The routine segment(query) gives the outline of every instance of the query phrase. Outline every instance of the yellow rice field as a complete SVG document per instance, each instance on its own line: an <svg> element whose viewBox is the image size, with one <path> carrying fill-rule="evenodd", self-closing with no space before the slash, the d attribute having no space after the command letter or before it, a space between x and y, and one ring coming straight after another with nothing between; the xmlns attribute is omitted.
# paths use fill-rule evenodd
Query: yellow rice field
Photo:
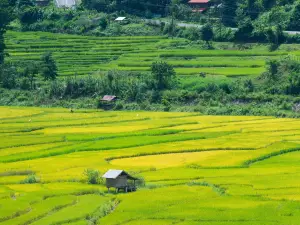
<svg viewBox="0 0 300 225"><path fill-rule="evenodd" d="M211 225L239 224L260 225L271 224L294 225L299 224L300 212L300 119L245 116L208 116L191 113L141 112L119 112L91 110L76 110L72 114L68 109L46 108L0 107L0 225L33 225L62 224L81 225L85 224L126 225L196 225L200 224ZM109 169L122 169L145 181L136 192L122 193L108 192L104 184L89 185L83 171L87 169L99 170L102 175ZM37 180L31 183L26 182L31 175Z"/></svg>

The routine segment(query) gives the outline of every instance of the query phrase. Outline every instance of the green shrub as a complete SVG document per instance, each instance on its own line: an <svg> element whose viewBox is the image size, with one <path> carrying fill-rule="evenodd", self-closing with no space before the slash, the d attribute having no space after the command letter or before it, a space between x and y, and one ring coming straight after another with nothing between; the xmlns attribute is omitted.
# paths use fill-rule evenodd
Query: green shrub
<svg viewBox="0 0 300 225"><path fill-rule="evenodd" d="M90 184L98 184L103 183L103 181L101 177L100 172L98 170L90 169L86 169L84 172L85 177L86 175L87 181Z"/></svg>
<svg viewBox="0 0 300 225"><path fill-rule="evenodd" d="M136 186L139 187L145 187L146 183L145 184L145 179L143 177L139 176L137 178L139 179L135 181Z"/></svg>
<svg viewBox="0 0 300 225"><path fill-rule="evenodd" d="M99 25L104 31L107 27L108 25L108 22L106 18L105 17L101 17L99 21Z"/></svg>
<svg viewBox="0 0 300 225"><path fill-rule="evenodd" d="M0 66L0 85L2 82L2 87L4 88L11 89L16 88L17 84L17 81L18 73L15 67L11 65L7 64L4 64Z"/></svg>
<svg viewBox="0 0 300 225"><path fill-rule="evenodd" d="M159 90L167 89L172 87L174 84L175 79L176 77L176 73L172 65L171 65L166 62L161 62L163 61L159 62L153 62L151 68L151 72L152 70L153 77L156 82L156 88Z"/></svg>
<svg viewBox="0 0 300 225"><path fill-rule="evenodd" d="M200 39L200 30L197 28L194 27L190 28L184 29L182 33L183 37L184 37L190 40L195 41Z"/></svg>
<svg viewBox="0 0 300 225"><path fill-rule="evenodd" d="M122 101L117 101L114 107L114 110L122 110L124 107L124 102Z"/></svg>
<svg viewBox="0 0 300 225"><path fill-rule="evenodd" d="M34 175L36 174L32 174L30 175L21 182L21 183L25 184L29 184L38 183L40 182L39 178Z"/></svg>

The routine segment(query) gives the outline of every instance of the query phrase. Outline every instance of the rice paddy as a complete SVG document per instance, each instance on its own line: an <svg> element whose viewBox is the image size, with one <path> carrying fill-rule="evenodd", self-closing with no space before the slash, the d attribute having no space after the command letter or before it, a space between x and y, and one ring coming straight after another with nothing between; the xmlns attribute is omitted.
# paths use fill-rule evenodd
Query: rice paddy
<svg viewBox="0 0 300 225"><path fill-rule="evenodd" d="M92 37L61 34L54 34L43 32L21 32L9 31L6 35L6 43L10 57L9 60L13 62L21 62L25 63L31 60L39 60L45 52L51 51L57 63L60 77L73 76L80 76L102 74L107 71L115 69L123 71L136 71L140 72L149 71L153 61L166 61L174 66L175 70L179 76L198 75L203 72L209 75L219 75L231 77L240 76L255 76L259 75L264 71L265 61L269 58L276 58L288 55L288 54L299 55L300 50L289 50L287 46L277 51L272 52L268 51L267 46L262 46L247 50L203 50L190 47L188 41L183 39L168 39L167 37L157 36L107 37Z"/></svg>
<svg viewBox="0 0 300 225"><path fill-rule="evenodd" d="M300 213L300 119L279 119L271 117L237 116L208 116L191 113L141 112L121 112L90 110L78 110L73 113L66 109L56 108L40 108L0 107L0 224L10 225L41 224L60 224L151 225L178 224L182 225L211 224L217 225L232 224L262 225L269 224L298 224ZM104 184L92 185L87 183L84 171L89 168L99 170L102 174L109 169L124 169L133 175L145 179L145 185L139 187L138 192L122 193L108 192ZM24 182L33 174L37 179L34 183Z"/></svg>

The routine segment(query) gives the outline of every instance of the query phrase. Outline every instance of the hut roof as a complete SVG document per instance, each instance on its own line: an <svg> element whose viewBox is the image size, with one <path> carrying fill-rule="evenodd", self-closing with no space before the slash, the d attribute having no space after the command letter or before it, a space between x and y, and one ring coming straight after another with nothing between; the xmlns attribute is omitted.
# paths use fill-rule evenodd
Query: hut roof
<svg viewBox="0 0 300 225"><path fill-rule="evenodd" d="M117 97L118 96L110 95L104 95L102 99L100 100L103 101L112 101L116 99Z"/></svg>
<svg viewBox="0 0 300 225"><path fill-rule="evenodd" d="M126 172L123 170L117 170L112 169L108 170L102 177L105 178L116 179L118 176L122 175L126 175L128 179L136 180L138 179L131 176Z"/></svg>
<svg viewBox="0 0 300 225"><path fill-rule="evenodd" d="M191 0L187 3L206 3L210 2L210 0Z"/></svg>
<svg viewBox="0 0 300 225"><path fill-rule="evenodd" d="M127 18L125 17L118 17L114 20L117 21L122 21Z"/></svg>

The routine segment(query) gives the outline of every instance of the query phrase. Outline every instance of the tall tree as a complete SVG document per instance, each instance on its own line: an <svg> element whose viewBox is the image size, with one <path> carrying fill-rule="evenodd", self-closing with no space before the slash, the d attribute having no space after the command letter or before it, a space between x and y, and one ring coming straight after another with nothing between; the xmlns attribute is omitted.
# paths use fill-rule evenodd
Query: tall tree
<svg viewBox="0 0 300 225"><path fill-rule="evenodd" d="M292 30L300 30L300 22L299 24L300 18L300 1L298 1L295 6L292 12L292 14L290 20L289 28Z"/></svg>
<svg viewBox="0 0 300 225"><path fill-rule="evenodd" d="M258 3L254 0L247 0L245 11L246 15L249 16L252 20L256 19L259 15L259 11L256 3Z"/></svg>
<svg viewBox="0 0 300 225"><path fill-rule="evenodd" d="M271 8L275 5L276 5L276 0L262 0L262 4L265 10L267 10Z"/></svg>
<svg viewBox="0 0 300 225"><path fill-rule="evenodd" d="M222 14L221 18L222 22L225 26L234 27L236 24L236 20L235 22L236 16L236 11L238 7L237 6L237 0L222 0L222 6L221 10Z"/></svg>
<svg viewBox="0 0 300 225"><path fill-rule="evenodd" d="M30 84L30 88L31 90L35 89L35 81L37 76L39 72L39 68L37 62L32 61L32 62L27 63L27 64L24 69L23 74L23 76L27 78L28 80L29 78Z"/></svg>
<svg viewBox="0 0 300 225"><path fill-rule="evenodd" d="M23 25L27 25L33 23L42 18L42 11L38 8L33 0L18 0L17 3L16 11L19 19L22 24Z"/></svg>
<svg viewBox="0 0 300 225"><path fill-rule="evenodd" d="M206 41L206 43L209 47L210 45L210 43L209 43L213 38L213 34L214 36L213 30L210 24L207 24L203 26L201 30L201 36L202 40Z"/></svg>
<svg viewBox="0 0 300 225"><path fill-rule="evenodd" d="M0 0L0 63L1 65L4 61L4 52L5 46L4 39L4 35L10 22L13 20L14 16L14 7L16 2L13 0Z"/></svg>
<svg viewBox="0 0 300 225"><path fill-rule="evenodd" d="M52 53L50 52L46 53L42 56L42 61L43 65L42 74L45 80L55 80L58 74L57 73L57 68L56 63L52 56Z"/></svg>
<svg viewBox="0 0 300 225"><path fill-rule="evenodd" d="M16 87L17 85L17 72L16 68L12 65L8 64L3 64L0 68L0 83L3 88L12 89Z"/></svg>
<svg viewBox="0 0 300 225"><path fill-rule="evenodd" d="M253 30L254 28L252 24L252 20L248 13L246 12L240 7L237 11L237 23L238 29L235 33L235 39L238 41L246 41L251 39Z"/></svg>
<svg viewBox="0 0 300 225"><path fill-rule="evenodd" d="M158 90L161 90L169 88L172 84L176 75L176 74L173 67L167 63L165 62L154 62L151 67L151 70L153 75L156 82L156 85Z"/></svg>

